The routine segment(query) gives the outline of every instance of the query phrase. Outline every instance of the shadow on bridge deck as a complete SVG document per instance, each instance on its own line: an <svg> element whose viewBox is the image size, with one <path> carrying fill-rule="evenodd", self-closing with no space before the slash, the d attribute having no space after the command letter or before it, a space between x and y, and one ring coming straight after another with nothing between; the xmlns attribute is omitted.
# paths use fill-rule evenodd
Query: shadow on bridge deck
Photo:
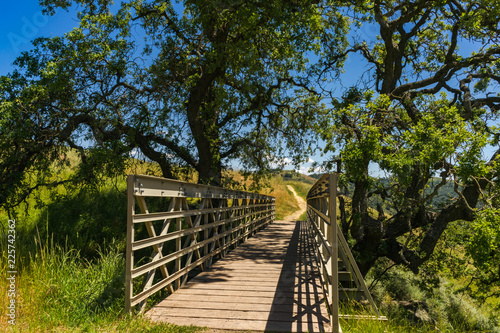
<svg viewBox="0 0 500 333"><path fill-rule="evenodd" d="M211 269L201 273L172 295L168 297L148 312L147 316L156 321L164 321L179 325L194 325L220 329L289 332L321 332L331 330L320 284L314 261L310 236L304 222L276 221L220 260L213 265Z"/></svg>

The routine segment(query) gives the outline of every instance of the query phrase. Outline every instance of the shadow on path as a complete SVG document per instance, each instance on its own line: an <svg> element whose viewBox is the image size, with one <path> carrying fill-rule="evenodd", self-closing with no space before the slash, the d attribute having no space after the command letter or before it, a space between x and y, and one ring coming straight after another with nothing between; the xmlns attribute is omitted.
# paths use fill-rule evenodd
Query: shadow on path
<svg viewBox="0 0 500 333"><path fill-rule="evenodd" d="M308 232L305 221L297 221L284 258L284 264L281 272L273 301L273 305L269 314L266 330L284 332L316 332L315 325L318 325L321 332L325 331L325 325L330 320L321 314L321 304L323 301L323 296L321 287L319 283L318 274L314 260L312 241Z"/></svg>

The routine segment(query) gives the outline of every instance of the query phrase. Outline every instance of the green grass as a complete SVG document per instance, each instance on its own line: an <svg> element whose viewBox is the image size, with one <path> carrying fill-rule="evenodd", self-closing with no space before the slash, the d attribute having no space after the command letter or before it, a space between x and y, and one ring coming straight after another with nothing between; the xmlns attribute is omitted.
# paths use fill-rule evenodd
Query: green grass
<svg viewBox="0 0 500 333"><path fill-rule="evenodd" d="M0 331L25 332L173 332L199 332L200 328L153 323L140 315L132 316L124 313L125 277L126 202L125 178L108 180L98 188L76 188L60 186L54 189L41 189L10 214L16 221L16 279L17 307L16 326L7 323L8 318L3 312L0 316ZM8 289L7 276L8 260L6 250L0 256L0 295L6 295ZM7 212L0 212L1 248L6 249L8 244L5 233L8 217ZM7 309L8 297L0 297L0 308Z"/></svg>
<svg viewBox="0 0 500 333"><path fill-rule="evenodd" d="M312 186L312 184L296 181L287 181L286 183L287 185L291 185L297 193L300 196L305 200L306 200L307 194Z"/></svg>
<svg viewBox="0 0 500 333"><path fill-rule="evenodd" d="M124 312L124 284L125 261L123 255L114 244L110 244L106 250L102 251L96 259L89 261L82 257L78 250L68 248L64 249L51 243L50 247L38 238L35 243L39 250L28 258L22 270L17 277L17 316L16 325L12 326L3 319L0 323L0 330L16 332L60 331L73 332L180 332L198 332L201 328L191 327L181 327L169 324L152 323L141 316L130 316ZM0 294L5 295L7 286L5 283L7 270L5 258L0 260L1 274ZM1 307L6 308L6 299L2 298Z"/></svg>
<svg viewBox="0 0 500 333"><path fill-rule="evenodd" d="M295 200L292 192L287 189L287 183L280 177L272 177L270 183L272 190L267 193L265 193L276 197L276 209L275 213L276 215L276 220L281 220L285 217L291 214L299 209L299 207Z"/></svg>
<svg viewBox="0 0 500 333"><path fill-rule="evenodd" d="M351 319L347 320L341 319L340 322L343 332L350 333L404 333L427 332L434 332L438 331L435 326L430 327L430 326L415 325L415 324L409 321L405 320L397 320L391 319L387 321L367 320L353 320Z"/></svg>

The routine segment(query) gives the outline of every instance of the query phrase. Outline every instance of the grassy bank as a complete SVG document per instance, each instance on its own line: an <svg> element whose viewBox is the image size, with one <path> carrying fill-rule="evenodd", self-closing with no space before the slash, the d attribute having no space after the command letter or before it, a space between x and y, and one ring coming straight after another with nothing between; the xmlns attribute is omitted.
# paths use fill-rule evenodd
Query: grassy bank
<svg viewBox="0 0 500 333"><path fill-rule="evenodd" d="M125 179L109 180L100 187L76 189L61 186L50 190L41 190L10 214L16 222L16 237L14 242L16 258L15 291L16 297L16 317L14 326L9 323L10 319L3 310L0 316L0 331L25 332L173 332L195 332L199 329L163 324L154 324L140 316L131 316L124 313L126 208ZM0 295L6 295L10 290L9 275L10 270L7 251L3 251L0 260ZM8 249L9 242L5 231L9 217L5 211L0 216L3 233L0 242L1 249ZM11 298L0 296L0 307L6 310Z"/></svg>
<svg viewBox="0 0 500 333"><path fill-rule="evenodd" d="M167 332L178 333L198 332L197 328L180 327L168 324L154 324L140 316L130 316L124 313L124 276L125 264L123 255L113 243L96 258L91 261L81 256L80 252L75 249L65 249L53 244L48 245L38 241L39 251L24 259L24 266L16 276L17 309L15 327L8 323L4 314L0 323L0 330L6 332L45 332L49 331L66 332ZM0 277L5 282L7 270L3 259ZM5 296L7 286L3 282L0 286L0 293ZM1 298L0 307L7 308L7 298Z"/></svg>

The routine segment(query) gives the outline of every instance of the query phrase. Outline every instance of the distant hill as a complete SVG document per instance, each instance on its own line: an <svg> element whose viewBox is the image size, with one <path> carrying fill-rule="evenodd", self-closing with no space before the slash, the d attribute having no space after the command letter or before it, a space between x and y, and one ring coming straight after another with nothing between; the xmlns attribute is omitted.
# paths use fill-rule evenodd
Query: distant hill
<svg viewBox="0 0 500 333"><path fill-rule="evenodd" d="M297 172L294 170L281 170L279 171L277 170L273 172L274 175L281 176L284 181L298 181L303 182L309 184L314 184L319 177L318 178L314 178L310 176Z"/></svg>
<svg viewBox="0 0 500 333"><path fill-rule="evenodd" d="M454 198L458 196L454 191L454 183L450 181L438 190L438 194L433 198L432 202L432 206L439 208L447 204L450 200L450 198ZM390 208L388 202L384 203L378 196L375 195L368 198L368 206L374 209L377 209L377 204L381 204L386 213L393 214L397 213L392 209ZM437 185L441 182L441 178L434 177L430 180L429 187L425 191L426 195L432 193ZM353 196L354 188L354 184L350 183L347 188L348 189L343 189L344 194L349 197ZM390 179L382 178L378 180L383 183L381 184L388 185Z"/></svg>

